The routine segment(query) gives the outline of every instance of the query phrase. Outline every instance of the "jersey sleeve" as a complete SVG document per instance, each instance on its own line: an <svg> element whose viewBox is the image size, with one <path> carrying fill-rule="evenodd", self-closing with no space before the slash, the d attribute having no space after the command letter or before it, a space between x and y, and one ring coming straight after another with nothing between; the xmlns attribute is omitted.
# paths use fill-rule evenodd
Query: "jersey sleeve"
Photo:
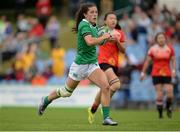
<svg viewBox="0 0 180 132"><path fill-rule="evenodd" d="M171 44L168 44L169 49L170 47L171 53L171 57L175 56L174 48L173 47Z"/></svg>
<svg viewBox="0 0 180 132"><path fill-rule="evenodd" d="M84 23L86 24L82 23L80 23L79 30L81 35L84 37L87 35L91 34L91 29L89 25L89 24Z"/></svg>
<svg viewBox="0 0 180 132"><path fill-rule="evenodd" d="M119 31L120 35L119 39L120 41L121 42L125 42L125 35L123 31Z"/></svg>

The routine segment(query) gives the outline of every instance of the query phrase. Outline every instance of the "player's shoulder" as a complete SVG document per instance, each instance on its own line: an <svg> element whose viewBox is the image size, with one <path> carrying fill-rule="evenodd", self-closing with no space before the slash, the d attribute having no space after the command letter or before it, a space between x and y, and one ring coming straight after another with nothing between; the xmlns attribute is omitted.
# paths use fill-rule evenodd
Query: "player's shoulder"
<svg viewBox="0 0 180 132"><path fill-rule="evenodd" d="M167 46L169 51L170 50L173 54L174 52L174 48L172 43L168 43Z"/></svg>
<svg viewBox="0 0 180 132"><path fill-rule="evenodd" d="M173 49L173 45L170 43L168 43L167 46L168 47L171 49Z"/></svg>
<svg viewBox="0 0 180 132"><path fill-rule="evenodd" d="M90 23L85 19L84 19L79 23L78 27L79 29L85 26L90 26Z"/></svg>
<svg viewBox="0 0 180 132"><path fill-rule="evenodd" d="M149 51L157 50L159 48L158 45L159 44L152 44L154 45L150 46Z"/></svg>
<svg viewBox="0 0 180 132"><path fill-rule="evenodd" d="M149 48L159 48L158 44L156 43L154 44Z"/></svg>
<svg viewBox="0 0 180 132"><path fill-rule="evenodd" d="M120 29L114 29L121 34L124 34L124 32Z"/></svg>

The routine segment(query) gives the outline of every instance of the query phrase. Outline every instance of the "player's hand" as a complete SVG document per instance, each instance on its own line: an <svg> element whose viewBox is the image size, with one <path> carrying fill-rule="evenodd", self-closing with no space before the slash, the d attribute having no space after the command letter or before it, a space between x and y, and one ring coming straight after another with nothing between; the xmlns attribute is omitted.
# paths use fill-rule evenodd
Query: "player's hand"
<svg viewBox="0 0 180 132"><path fill-rule="evenodd" d="M120 34L118 31L114 30L112 31L110 32L112 33L110 33L112 37L113 38L117 40L119 40Z"/></svg>
<svg viewBox="0 0 180 132"><path fill-rule="evenodd" d="M104 33L103 36L104 39L108 39L112 36L108 33Z"/></svg>
<svg viewBox="0 0 180 132"><path fill-rule="evenodd" d="M113 43L117 41L116 38L110 37L107 41L111 43Z"/></svg>
<svg viewBox="0 0 180 132"><path fill-rule="evenodd" d="M141 72L140 77L140 81L143 81L145 79L146 75L144 72Z"/></svg>

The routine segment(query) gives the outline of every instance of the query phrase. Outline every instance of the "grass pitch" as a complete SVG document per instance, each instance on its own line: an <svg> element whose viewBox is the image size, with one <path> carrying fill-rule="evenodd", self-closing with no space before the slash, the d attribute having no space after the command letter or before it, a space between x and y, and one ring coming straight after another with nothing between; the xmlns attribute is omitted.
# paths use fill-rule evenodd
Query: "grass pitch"
<svg viewBox="0 0 180 132"><path fill-rule="evenodd" d="M53 130L60 131L118 131L122 130L123 131L128 131L126 130L132 131L136 130L137 131L158 130L165 131L176 130L180 130L180 111L175 111L172 119L168 119L164 112L164 119L158 119L156 111L129 110L111 110L111 117L118 121L119 125L117 126L102 126L102 117L100 111L96 112L95 121L93 124L89 124L87 120L87 108L48 108L43 116L39 117L37 114L37 109L30 107L0 107L0 131L28 131L55 131Z"/></svg>

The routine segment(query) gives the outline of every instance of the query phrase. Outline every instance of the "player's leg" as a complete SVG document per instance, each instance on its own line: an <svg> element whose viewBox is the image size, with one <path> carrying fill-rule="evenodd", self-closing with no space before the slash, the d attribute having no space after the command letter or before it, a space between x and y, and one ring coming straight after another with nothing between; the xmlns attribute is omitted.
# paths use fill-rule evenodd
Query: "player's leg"
<svg viewBox="0 0 180 132"><path fill-rule="evenodd" d="M95 99L92 106L88 108L88 120L91 125L94 121L94 115L99 106L99 105L101 102L101 88L96 95Z"/></svg>
<svg viewBox="0 0 180 132"><path fill-rule="evenodd" d="M172 116L172 109L173 95L173 85L171 84L164 84L164 86L166 90L167 93L166 104L167 115L170 119Z"/></svg>
<svg viewBox="0 0 180 132"><path fill-rule="evenodd" d="M119 78L117 76L114 72L112 68L110 68L105 71L107 72L105 72L108 79L109 83L111 87L110 88L110 96L112 99L112 97L117 90L120 89L120 84L121 86Z"/></svg>
<svg viewBox="0 0 180 132"><path fill-rule="evenodd" d="M109 118L109 113L110 97L110 86L108 82L108 80L104 72L99 68L95 69L88 77L90 81L91 80L94 83L99 87L101 88L101 100L103 115L104 120L103 124L106 125L117 125L117 122L111 121L113 120Z"/></svg>
<svg viewBox="0 0 180 132"><path fill-rule="evenodd" d="M157 84L155 85L156 93L156 104L159 115L159 118L163 118L163 85L161 84Z"/></svg>
<svg viewBox="0 0 180 132"><path fill-rule="evenodd" d="M108 68L105 72L106 75L108 79L109 83L111 87L110 88L110 99L114 94L120 87L120 81L119 79L114 72L112 68ZM100 103L101 91L98 91L97 95L96 96L93 104L90 109L90 113L94 114L98 108Z"/></svg>
<svg viewBox="0 0 180 132"><path fill-rule="evenodd" d="M77 86L79 83L79 81L76 81L74 80L69 77L68 77L66 81L65 86L57 89L53 91L47 96L42 98L41 102L38 108L38 113L39 115L43 115L44 112L48 105L54 100L61 97L65 98L66 97L70 97L72 94L74 90Z"/></svg>

